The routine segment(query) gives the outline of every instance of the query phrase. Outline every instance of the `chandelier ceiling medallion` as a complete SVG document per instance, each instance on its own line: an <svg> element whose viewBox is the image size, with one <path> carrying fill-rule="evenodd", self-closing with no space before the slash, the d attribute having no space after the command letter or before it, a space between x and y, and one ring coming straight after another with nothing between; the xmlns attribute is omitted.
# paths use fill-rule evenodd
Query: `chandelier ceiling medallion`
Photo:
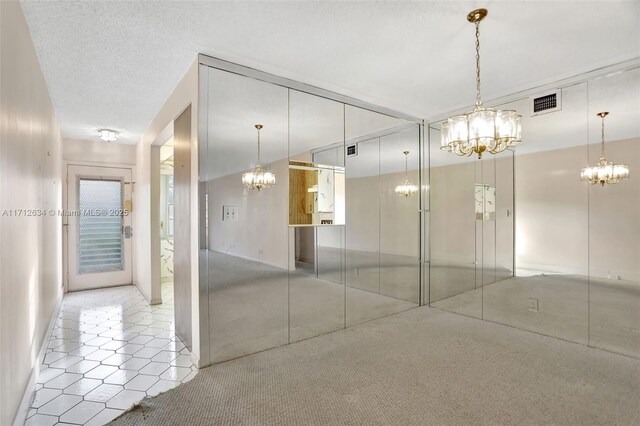
<svg viewBox="0 0 640 426"><path fill-rule="evenodd" d="M403 153L405 156L405 178L403 182L395 188L395 192L398 196L409 197L414 195L418 190L418 186L411 184L408 178L408 159L409 151L404 151Z"/></svg>
<svg viewBox="0 0 640 426"><path fill-rule="evenodd" d="M601 156L596 166L583 168L581 172L581 180L585 180L594 185L599 183L602 187L606 184L614 184L629 177L629 166L625 164L616 164L606 159L605 152L604 121L609 112L601 112L596 114L602 119L601 128Z"/></svg>
<svg viewBox="0 0 640 426"><path fill-rule="evenodd" d="M441 149L462 156L469 156L475 152L480 160L484 151L495 155L510 147L521 143L521 128L520 117L515 110L498 110L484 106L481 99L480 84L480 56L479 27L480 23L487 15L487 9L477 9L467 14L467 20L475 25L476 47L476 99L474 109L467 113L449 118L441 124L442 134Z"/></svg>
<svg viewBox="0 0 640 426"><path fill-rule="evenodd" d="M255 167L251 171L243 173L242 178L242 182L245 187L252 190L258 190L267 189L275 185L275 175L262 167L260 157L260 131L264 126L260 124L256 124L255 127L257 130L257 162Z"/></svg>

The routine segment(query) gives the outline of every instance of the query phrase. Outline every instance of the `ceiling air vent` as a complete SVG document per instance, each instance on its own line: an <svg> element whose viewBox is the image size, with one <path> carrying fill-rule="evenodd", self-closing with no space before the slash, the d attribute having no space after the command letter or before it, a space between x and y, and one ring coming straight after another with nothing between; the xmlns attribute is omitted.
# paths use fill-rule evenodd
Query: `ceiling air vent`
<svg viewBox="0 0 640 426"><path fill-rule="evenodd" d="M356 156L358 155L357 144L352 144L354 145L348 145L347 148L347 156Z"/></svg>
<svg viewBox="0 0 640 426"><path fill-rule="evenodd" d="M561 110L561 92L560 90L550 93L544 95L531 98L531 116L535 116L537 115L544 114Z"/></svg>

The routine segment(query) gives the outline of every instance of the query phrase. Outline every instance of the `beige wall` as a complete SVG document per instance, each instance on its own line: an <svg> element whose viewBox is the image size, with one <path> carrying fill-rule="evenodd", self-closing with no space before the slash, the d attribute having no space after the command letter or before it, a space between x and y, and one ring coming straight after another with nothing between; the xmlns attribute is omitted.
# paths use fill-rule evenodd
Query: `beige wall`
<svg viewBox="0 0 640 426"><path fill-rule="evenodd" d="M405 179L405 173L401 172L365 177L346 179L346 241L348 249L418 257L419 249L419 194L406 198L398 196L395 192L395 187ZM417 185L419 181L418 170L409 171L409 180Z"/></svg>
<svg viewBox="0 0 640 426"><path fill-rule="evenodd" d="M152 145L167 126L181 114L191 104L191 206L198 206L198 133L198 61L196 60L190 67L146 130L136 148L136 182L134 186L134 245L138 260L134 275L134 282L149 301L157 302L161 300L160 283L160 240L159 217L159 147ZM198 218L196 209L191 209L190 235L191 245L189 255L191 259L192 335L192 359L197 364L208 361L208 354L201 351L209 349L200 345L198 250Z"/></svg>
<svg viewBox="0 0 640 426"><path fill-rule="evenodd" d="M525 269L596 276L636 281L640 280L640 173L640 139L606 142L607 158L628 164L631 169L631 178L615 185L593 186L579 180L580 169L598 160L600 146L596 144L589 145L589 157L585 146L576 147L516 156L516 267Z"/></svg>
<svg viewBox="0 0 640 426"><path fill-rule="evenodd" d="M430 214L431 260L432 264L440 264L473 267L476 259L475 242L476 224L474 214L474 185L476 181L475 170L475 158L463 163L447 166L430 168L430 200L431 210Z"/></svg>
<svg viewBox="0 0 640 426"><path fill-rule="evenodd" d="M209 198L210 249L240 257L256 260L283 269L288 269L288 242L287 231L289 214L288 209L288 164L288 159L283 159L266 166L276 175L276 185L268 190L258 191L244 190L241 181L241 172L216 179L210 182L208 192L216 195ZM222 221L223 205L234 205L238 207L238 221ZM292 231L290 237L295 238Z"/></svg>
<svg viewBox="0 0 640 426"><path fill-rule="evenodd" d="M11 209L61 209L61 182L62 142L56 117L21 7L17 1L1 1L0 6L0 33L2 58L0 72L0 102L1 106L0 147L0 210ZM51 319L62 296L61 251L62 231L61 218L47 215L39 217L0 217L0 424L9 425L19 411L17 422L21 424L23 412L18 408L24 393L30 394L38 364L38 356Z"/></svg>
<svg viewBox="0 0 640 426"><path fill-rule="evenodd" d="M67 162L99 163L123 165L135 165L136 157L136 146L116 143L108 143L98 140L94 141L90 140L68 139L66 137L63 141L63 160Z"/></svg>

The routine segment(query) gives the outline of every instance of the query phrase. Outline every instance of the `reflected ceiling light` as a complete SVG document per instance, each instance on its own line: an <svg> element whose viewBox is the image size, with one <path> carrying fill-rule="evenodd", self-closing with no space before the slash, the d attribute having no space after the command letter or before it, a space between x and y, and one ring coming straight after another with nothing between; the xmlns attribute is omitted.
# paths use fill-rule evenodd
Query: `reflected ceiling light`
<svg viewBox="0 0 640 426"><path fill-rule="evenodd" d="M442 134L441 149L462 156L469 156L475 152L480 160L484 151L494 154L500 153L509 147L519 144L521 140L521 128L520 117L515 110L498 110L491 108L486 108L482 103L480 91L480 78L479 27L480 23L487 15L487 9L477 9L467 14L467 20L475 25L476 47L476 100L474 109L468 113L448 118L441 126Z"/></svg>
<svg viewBox="0 0 640 426"><path fill-rule="evenodd" d="M606 184L614 184L629 177L629 166L625 164L616 164L606 159L605 152L604 125L604 119L610 112L601 112L596 114L602 119L601 129L601 156L596 166L583 168L581 172L581 180L585 180L592 184L599 184L603 186Z"/></svg>
<svg viewBox="0 0 640 426"><path fill-rule="evenodd" d="M402 184L398 185L395 189L395 193L400 196L407 197L413 196L418 191L418 187L410 183L408 179L408 157L409 151L404 151L403 153L405 156L405 178Z"/></svg>
<svg viewBox="0 0 640 426"><path fill-rule="evenodd" d="M249 189L258 190L267 189L275 185L275 176L273 173L264 170L260 163L260 131L264 126L260 124L256 124L255 127L258 133L257 138L257 165L250 171L242 174L242 184Z"/></svg>
<svg viewBox="0 0 640 426"><path fill-rule="evenodd" d="M118 140L118 132L114 130L106 129L99 129L98 132L99 138L107 142L112 142Z"/></svg>

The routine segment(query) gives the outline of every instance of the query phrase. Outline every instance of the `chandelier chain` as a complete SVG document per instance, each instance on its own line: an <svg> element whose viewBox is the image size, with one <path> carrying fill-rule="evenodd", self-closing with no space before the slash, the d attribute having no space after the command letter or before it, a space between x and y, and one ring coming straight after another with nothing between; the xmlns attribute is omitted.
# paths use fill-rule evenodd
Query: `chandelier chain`
<svg viewBox="0 0 640 426"><path fill-rule="evenodd" d="M480 23L478 20L475 24L476 32L475 30L476 42L475 46L476 50L476 88L477 92L476 97L476 106L480 106L482 104L480 90L481 83L480 76L480 42L479 29Z"/></svg>
<svg viewBox="0 0 640 426"><path fill-rule="evenodd" d="M260 128L257 129L258 134L257 141L257 164L259 165L261 164L260 155Z"/></svg>
<svg viewBox="0 0 640 426"><path fill-rule="evenodd" d="M408 154L405 154L405 178L407 178L408 174Z"/></svg>
<svg viewBox="0 0 640 426"><path fill-rule="evenodd" d="M605 117L603 116L602 115L601 130L601 157L604 158L605 158L605 148L604 129L604 121Z"/></svg>

